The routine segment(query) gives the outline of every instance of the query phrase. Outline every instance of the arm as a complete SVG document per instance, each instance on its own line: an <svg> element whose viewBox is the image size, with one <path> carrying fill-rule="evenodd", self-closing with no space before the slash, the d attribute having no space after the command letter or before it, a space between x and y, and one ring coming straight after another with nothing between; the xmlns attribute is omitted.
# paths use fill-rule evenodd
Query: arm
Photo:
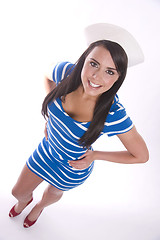
<svg viewBox="0 0 160 240"><path fill-rule="evenodd" d="M53 71L54 67L55 66L51 65L46 73L45 72L44 79L44 84L45 90L47 94L56 87L56 83L53 81L52 76ZM46 121L45 126L44 132L46 140L48 140L47 127L47 123Z"/></svg>
<svg viewBox="0 0 160 240"><path fill-rule="evenodd" d="M48 94L52 91L63 78L64 77L66 72L72 67L75 65L69 62L60 62L62 63L54 64L50 65L48 68L44 77L44 84L47 95ZM46 122L44 132L46 140L48 140L47 128L47 124ZM73 68L72 69L73 71Z"/></svg>
<svg viewBox="0 0 160 240"><path fill-rule="evenodd" d="M55 65L51 65L47 71L46 72L44 78L44 83L45 89L47 94L56 87L56 83L53 81L52 76L53 70Z"/></svg>
<svg viewBox="0 0 160 240"><path fill-rule="evenodd" d="M137 131L135 127L134 126L131 130L125 133L117 135L121 142L122 142L126 149L126 151L112 152L102 152L96 151L95 154L97 159L105 160L118 163L132 164L135 163L144 163L148 161L149 157L149 155L147 147L143 139Z"/></svg>
<svg viewBox="0 0 160 240"><path fill-rule="evenodd" d="M131 130L125 133L117 135L121 142L122 142L126 149L126 151L111 152L99 151L87 151L84 155L80 156L84 159L76 161L69 161L69 162L71 166L76 168L81 169L88 167L94 160L101 160L113 162L118 163L132 164L135 163L144 163L148 161L149 155L147 147L143 139L137 131L135 127L134 126Z"/></svg>

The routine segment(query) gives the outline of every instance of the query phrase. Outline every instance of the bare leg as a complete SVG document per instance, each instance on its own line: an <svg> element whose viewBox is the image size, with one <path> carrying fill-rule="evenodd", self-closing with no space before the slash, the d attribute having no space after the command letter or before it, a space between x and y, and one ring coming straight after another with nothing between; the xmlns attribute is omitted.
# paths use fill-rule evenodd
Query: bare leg
<svg viewBox="0 0 160 240"><path fill-rule="evenodd" d="M16 184L12 190L12 193L14 197L18 200L18 202L14 208L17 213L21 212L25 207L27 203L31 200L33 192L33 191L43 180L35 174L25 165L20 175Z"/></svg>
<svg viewBox="0 0 160 240"><path fill-rule="evenodd" d="M38 202L34 208L33 208L28 216L28 219L31 221L35 221L39 216L42 210L46 207L58 201L62 197L63 193L64 192L60 190L51 185L49 185L44 192L42 199ZM26 225L25 222L24 225Z"/></svg>

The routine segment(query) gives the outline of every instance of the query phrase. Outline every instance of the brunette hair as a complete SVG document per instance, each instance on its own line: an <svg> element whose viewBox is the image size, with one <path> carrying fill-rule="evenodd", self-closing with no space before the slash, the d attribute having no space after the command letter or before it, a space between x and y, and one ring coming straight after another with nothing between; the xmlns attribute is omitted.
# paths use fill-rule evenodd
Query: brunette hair
<svg viewBox="0 0 160 240"><path fill-rule="evenodd" d="M112 58L115 65L116 69L119 74L119 78L110 89L102 94L99 98L95 106L93 117L88 129L79 140L79 143L85 147L88 148L94 143L101 133L102 129L103 131L105 121L110 109L113 102L115 96L118 90L122 84L125 78L127 70L128 60L127 56L124 50L118 43L106 40L101 40L91 44L87 49L81 56L73 67L69 70L70 74L66 73L64 79L60 81L56 88L55 88L46 96L42 105L42 114L45 118L48 117L47 106L50 102L57 98L64 97L68 94L74 91L82 84L81 79L81 72L86 58L94 48L98 46L102 46L110 52Z"/></svg>

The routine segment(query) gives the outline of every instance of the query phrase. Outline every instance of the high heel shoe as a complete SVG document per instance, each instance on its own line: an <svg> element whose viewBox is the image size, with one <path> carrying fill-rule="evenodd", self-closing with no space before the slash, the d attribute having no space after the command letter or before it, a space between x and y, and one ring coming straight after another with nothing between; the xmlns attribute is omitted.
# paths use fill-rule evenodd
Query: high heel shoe
<svg viewBox="0 0 160 240"><path fill-rule="evenodd" d="M31 221L28 219L28 215L25 219L23 225L24 228L28 228L35 224L43 210L42 209L38 217L35 221Z"/></svg>
<svg viewBox="0 0 160 240"><path fill-rule="evenodd" d="M21 213L24 209L19 213L16 212L14 208L15 208L16 204L12 207L12 208L9 213L9 217L15 217L19 215L20 213L21 215ZM33 197L27 204L25 207L25 208L33 201Z"/></svg>

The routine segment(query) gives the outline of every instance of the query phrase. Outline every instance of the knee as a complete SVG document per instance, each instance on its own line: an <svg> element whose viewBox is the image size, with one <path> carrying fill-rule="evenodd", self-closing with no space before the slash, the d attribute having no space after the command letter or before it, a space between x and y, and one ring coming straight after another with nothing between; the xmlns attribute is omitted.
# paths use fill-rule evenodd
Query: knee
<svg viewBox="0 0 160 240"><path fill-rule="evenodd" d="M19 196L19 192L17 188L14 186L11 192L13 196L17 198Z"/></svg>
<svg viewBox="0 0 160 240"><path fill-rule="evenodd" d="M20 192L20 188L19 190L15 185L12 190L12 194L15 198L20 199L23 195L21 191Z"/></svg>
<svg viewBox="0 0 160 240"><path fill-rule="evenodd" d="M56 201L60 200L63 195L63 191L60 190L52 186L49 186L47 190L48 190L49 195L55 196L54 197L58 200Z"/></svg>
<svg viewBox="0 0 160 240"><path fill-rule="evenodd" d="M24 198L28 197L28 194L23 191L23 189L21 189L16 186L14 186L11 193L12 193L12 194L16 199L21 200L26 199Z"/></svg>

